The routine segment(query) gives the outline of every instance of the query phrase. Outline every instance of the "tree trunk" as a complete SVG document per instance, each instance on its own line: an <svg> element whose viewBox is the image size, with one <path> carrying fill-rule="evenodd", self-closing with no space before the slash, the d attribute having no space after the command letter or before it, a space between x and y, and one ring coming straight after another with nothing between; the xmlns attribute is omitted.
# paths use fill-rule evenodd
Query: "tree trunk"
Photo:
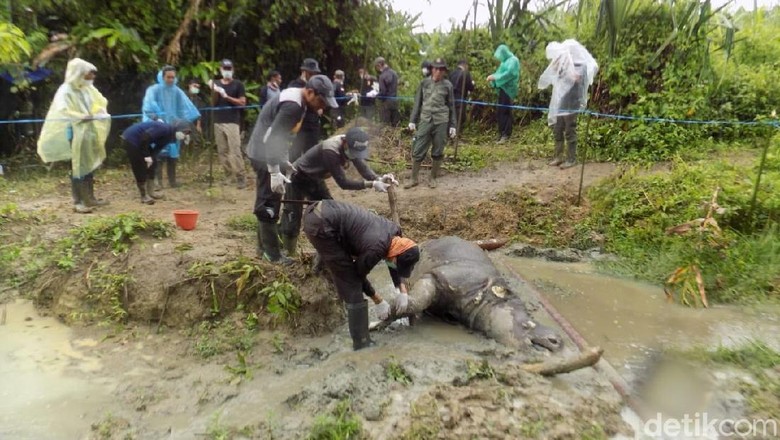
<svg viewBox="0 0 780 440"><path fill-rule="evenodd" d="M164 57L167 64L174 65L178 62L181 54L181 42L189 33L190 24L194 19L198 12L201 0L190 0L189 6L177 31L166 48L164 50Z"/></svg>

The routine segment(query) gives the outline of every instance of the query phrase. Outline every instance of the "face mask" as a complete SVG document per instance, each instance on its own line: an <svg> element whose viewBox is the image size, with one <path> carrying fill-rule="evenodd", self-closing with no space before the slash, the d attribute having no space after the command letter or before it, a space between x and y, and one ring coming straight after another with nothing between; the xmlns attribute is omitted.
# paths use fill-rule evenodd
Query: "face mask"
<svg viewBox="0 0 780 440"><path fill-rule="evenodd" d="M233 75L233 71L231 70L221 70L221 75L222 73L223 78L228 79L232 79Z"/></svg>
<svg viewBox="0 0 780 440"><path fill-rule="evenodd" d="M88 87L93 86L94 80L85 80L84 82L86 87Z"/></svg>
<svg viewBox="0 0 780 440"><path fill-rule="evenodd" d="M429 72L427 68L422 68L421 70L423 75L426 76L430 75L429 74Z"/></svg>
<svg viewBox="0 0 780 440"><path fill-rule="evenodd" d="M199 94L200 88L198 87L190 87L189 89L190 93L194 95Z"/></svg>
<svg viewBox="0 0 780 440"><path fill-rule="evenodd" d="M180 141L182 141L188 136L183 132L176 132L175 135L176 139Z"/></svg>

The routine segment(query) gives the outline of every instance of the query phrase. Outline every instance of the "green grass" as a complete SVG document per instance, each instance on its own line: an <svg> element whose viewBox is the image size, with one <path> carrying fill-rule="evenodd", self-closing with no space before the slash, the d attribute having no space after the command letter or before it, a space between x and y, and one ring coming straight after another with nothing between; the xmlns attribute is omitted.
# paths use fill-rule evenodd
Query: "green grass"
<svg viewBox="0 0 780 440"><path fill-rule="evenodd" d="M227 221L226 225L230 228L234 230L241 231L249 231L253 232L257 230L258 222L255 215L250 213L251 214L242 214L230 217Z"/></svg>
<svg viewBox="0 0 780 440"><path fill-rule="evenodd" d="M330 414L317 416L311 428L307 437L308 440L344 440L360 438L362 431L362 425L360 419L351 411L349 400L342 400Z"/></svg>
<svg viewBox="0 0 780 440"><path fill-rule="evenodd" d="M385 365L385 374L388 379L393 381L398 382L404 385L409 385L413 383L413 381L410 375L400 363L393 356Z"/></svg>

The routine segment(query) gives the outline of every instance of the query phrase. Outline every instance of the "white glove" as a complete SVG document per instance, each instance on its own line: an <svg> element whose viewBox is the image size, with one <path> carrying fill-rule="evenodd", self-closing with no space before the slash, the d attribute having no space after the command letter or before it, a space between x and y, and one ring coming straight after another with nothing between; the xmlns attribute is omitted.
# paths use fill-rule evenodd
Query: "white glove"
<svg viewBox="0 0 780 440"><path fill-rule="evenodd" d="M149 168L152 166L153 162L153 161L152 157L144 157L144 160L146 164L147 168Z"/></svg>
<svg viewBox="0 0 780 440"><path fill-rule="evenodd" d="M408 305L408 293L402 293L398 292L396 296L395 305L395 309L397 314L402 314L406 312Z"/></svg>
<svg viewBox="0 0 780 440"><path fill-rule="evenodd" d="M281 173L279 165L271 166L273 165L268 165L267 169L270 174L271 178L271 188L274 193L283 194L285 193L285 184L291 182L285 175Z"/></svg>
<svg viewBox="0 0 780 440"><path fill-rule="evenodd" d="M449 127L449 134L450 138L455 138L456 136L456 129L455 127L451 127L450 129Z"/></svg>
<svg viewBox="0 0 780 440"><path fill-rule="evenodd" d="M392 184L398 186L399 182L397 181L392 173L389 173L384 175L379 179L383 182L388 184Z"/></svg>
<svg viewBox="0 0 780 440"><path fill-rule="evenodd" d="M382 182L381 180L374 180L372 184L373 188L378 192L387 192L387 190L390 185L390 184Z"/></svg>
<svg viewBox="0 0 780 440"><path fill-rule="evenodd" d="M380 303L375 305L377 316L380 320L385 320L389 317L390 309L390 305L383 299Z"/></svg>
<svg viewBox="0 0 780 440"><path fill-rule="evenodd" d="M210 79L207 81L207 86L208 84L209 88L212 88L213 90L214 84L214 83L212 79Z"/></svg>
<svg viewBox="0 0 780 440"><path fill-rule="evenodd" d="M359 94L353 93L348 95L352 98L348 101L347 105L356 105L358 104Z"/></svg>
<svg viewBox="0 0 780 440"><path fill-rule="evenodd" d="M416 131L416 124L410 122L408 125L408 129L411 131Z"/></svg>
<svg viewBox="0 0 780 440"><path fill-rule="evenodd" d="M214 89L217 93L219 93L222 98L226 98L227 96L227 94L224 88L217 86L215 86Z"/></svg>
<svg viewBox="0 0 780 440"><path fill-rule="evenodd" d="M378 95L378 91L374 90L371 90L365 95L369 98L374 98Z"/></svg>

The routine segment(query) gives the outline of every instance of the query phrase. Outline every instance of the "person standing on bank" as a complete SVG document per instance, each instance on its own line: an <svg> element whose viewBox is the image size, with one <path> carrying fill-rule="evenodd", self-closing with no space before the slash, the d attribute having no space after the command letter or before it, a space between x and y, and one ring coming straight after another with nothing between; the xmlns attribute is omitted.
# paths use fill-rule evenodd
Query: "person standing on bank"
<svg viewBox="0 0 780 440"><path fill-rule="evenodd" d="M453 86L455 102L455 111L458 123L456 128L458 133L462 133L463 128L466 118L466 104L464 101L468 100L469 94L475 90L475 85L468 68L468 64L466 60L460 60L456 69L450 75L449 79Z"/></svg>
<svg viewBox="0 0 780 440"><path fill-rule="evenodd" d="M345 302L348 315L348 327L355 351L372 345L369 335L368 305L363 295L372 299L379 319L384 320L389 316L390 306L374 289L367 276L377 263L384 259L389 269L391 278L398 292L395 305L396 313L403 313L408 306L408 289L406 283L420 257L419 247L414 241L403 236L400 226L363 208L347 203L330 200L323 200L306 207L303 230L329 270L339 296Z"/></svg>
<svg viewBox="0 0 780 440"><path fill-rule="evenodd" d="M328 107L337 108L331 81L325 75L314 75L303 88L289 88L284 90L264 106L260 113L248 143L247 152L256 174L256 198L253 211L258 220L258 256L272 262L286 264L292 261L281 254L277 223L280 215L281 199L286 190L285 185L291 181L282 173L291 171L289 160L289 137L299 129L306 112L318 112Z"/></svg>
<svg viewBox="0 0 780 440"><path fill-rule="evenodd" d="M331 114L334 127L338 129L344 127L346 114L345 113L347 102L347 97L345 87L344 85L345 75L343 70L336 70L332 81L334 86L334 95L339 105L337 109L332 110Z"/></svg>
<svg viewBox="0 0 780 440"><path fill-rule="evenodd" d="M78 213L91 213L92 207L109 204L104 200L94 198L94 171L102 164L106 157L105 143L109 133L111 124L111 117L107 112L108 100L92 85L98 69L94 65L80 58L74 58L67 63L64 83L58 88L45 119L37 145L37 153L45 163L60 161L71 161L71 187L74 211Z"/></svg>
<svg viewBox="0 0 780 440"><path fill-rule="evenodd" d="M496 72L488 76L487 79L491 86L498 91L498 107L496 111L497 115L499 134L499 144L508 141L512 133L513 125L513 117L512 112L513 100L518 96L518 90L520 74L520 64L518 59L505 44L500 44L494 52L494 58L502 62Z"/></svg>
<svg viewBox="0 0 780 440"><path fill-rule="evenodd" d="M261 107L263 106L274 97L279 95L281 91L280 87L282 82L282 77L279 71L273 70L268 74L267 79L267 84L261 88L260 93L259 104Z"/></svg>
<svg viewBox="0 0 780 440"><path fill-rule="evenodd" d="M552 85L553 89L548 114L548 124L553 127L555 146L554 154L549 166L558 166L562 169L570 168L576 164L577 137L577 118L580 111L586 108L588 93L588 88L594 81L598 68L598 64L585 47L575 40L569 39L562 43L554 42L549 43L546 49L546 56L551 62L547 68L540 77L538 84L538 89L544 89ZM566 160L562 159L565 140L567 145Z"/></svg>
<svg viewBox="0 0 780 440"><path fill-rule="evenodd" d="M234 66L231 60L223 59L220 64L221 79L214 81L209 79L209 85L212 90L212 105L216 107L213 113L214 125L214 134L217 146L219 160L227 175L235 178L237 189L246 189L246 172L241 147L241 131L242 109L247 103L243 82L234 78Z"/></svg>
<svg viewBox="0 0 780 440"><path fill-rule="evenodd" d="M320 141L321 133L321 124L320 117L323 111L320 110L316 111L306 111L300 129L296 135L289 153L289 160L293 162ZM287 87L302 88L306 87L308 81L314 76L320 74L320 70L317 60L310 58L305 58L301 65L301 75L289 83Z"/></svg>
<svg viewBox="0 0 780 440"><path fill-rule="evenodd" d="M397 100L398 80L398 76L394 70L388 65L383 57L377 57L374 63L376 70L380 73L378 80L379 88L378 93L369 93L368 97L376 97L380 103L380 118L383 123L396 128L400 121L399 104Z"/></svg>
<svg viewBox="0 0 780 440"><path fill-rule="evenodd" d="M157 83L147 88L143 101L142 108L143 116L142 121L159 120L170 123L180 119L194 122L201 117L200 113L184 91L177 86L178 81L176 68L167 64L157 73ZM158 159L162 162L166 162L167 174L169 185L172 189L178 186L176 178L176 167L180 154L180 143L175 139L169 144L161 147L158 153ZM157 166L156 171L157 188L162 188L162 166Z"/></svg>
<svg viewBox="0 0 780 440"><path fill-rule="evenodd" d="M342 190L359 190L373 188L379 192L386 192L391 184L398 184L392 174L386 174L380 178L365 162L369 154L368 144L369 138L368 134L357 126L347 130L346 135L336 135L318 144L293 163L293 171L286 195L290 200L324 200L333 198L325 182L331 176ZM298 203L284 204L281 226L282 241L288 256L295 256L300 231L303 206ZM345 171L350 162L365 180L352 180L348 178Z"/></svg>
<svg viewBox="0 0 780 440"><path fill-rule="evenodd" d="M157 164L157 153L165 146L177 141L188 144L191 131L191 124L183 120L176 120L171 125L158 120L152 120L134 124L127 128L121 135L123 147L126 151L141 199L141 203L150 205L163 196L155 192L153 181Z"/></svg>
<svg viewBox="0 0 780 440"><path fill-rule="evenodd" d="M432 143L433 146L431 152L432 164L429 187L436 188L437 184L436 179L440 171L444 156L444 150L448 135L453 139L456 135L456 117L454 107L454 97L452 84L446 77L447 68L444 59L438 58L432 63L432 74L430 78L424 78L418 87L408 128L415 133L412 156L413 164L411 181L405 185L406 190L419 185L419 171Z"/></svg>

